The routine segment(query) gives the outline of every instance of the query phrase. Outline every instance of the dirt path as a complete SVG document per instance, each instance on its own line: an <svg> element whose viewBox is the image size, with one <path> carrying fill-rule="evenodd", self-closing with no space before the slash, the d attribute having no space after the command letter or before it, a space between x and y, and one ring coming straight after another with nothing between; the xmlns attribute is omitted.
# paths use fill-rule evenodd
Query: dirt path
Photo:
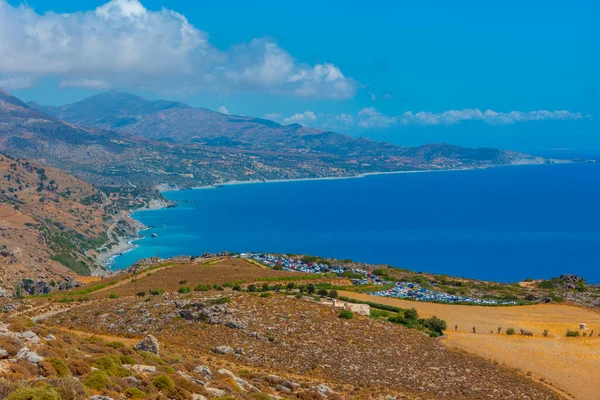
<svg viewBox="0 0 600 400"><path fill-rule="evenodd" d="M362 300L408 308L415 308L421 317L429 317L434 315L447 321L448 325L447 337L442 342L450 347L463 350L520 370L538 380L560 390L576 399L598 399L600 384L600 313L570 305L548 304L508 307L487 307L440 304L408 301L342 291L340 295ZM594 337L566 338L565 334L568 329L577 330L580 323L587 323L588 329L580 332L588 334L594 331ZM533 332L533 337L517 335L510 336L503 333L510 327L515 328L518 333L521 328ZM542 336L544 329L549 329L549 337ZM502 327L503 334L497 335L497 327ZM476 334L471 333L474 325L476 329Z"/></svg>

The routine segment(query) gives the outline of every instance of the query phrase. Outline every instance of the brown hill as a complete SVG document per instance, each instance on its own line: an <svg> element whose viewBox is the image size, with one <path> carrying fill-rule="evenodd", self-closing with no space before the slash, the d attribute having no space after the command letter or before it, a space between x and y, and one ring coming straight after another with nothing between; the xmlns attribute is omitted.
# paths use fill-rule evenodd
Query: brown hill
<svg viewBox="0 0 600 400"><path fill-rule="evenodd" d="M105 395L115 399L125 399L135 393L141 398L201 399L200 395L207 398L248 399L459 399L556 399L554 392L536 383L526 375L481 358L447 348L439 340L380 318L355 315L350 319L343 319L333 305L302 296L296 291L270 289L261 293L210 287L211 283L222 282L223 276L236 270L236 278L251 282L264 278L271 284L288 279L292 275L263 268L244 260L196 260L191 264L152 266L137 276L141 288L146 280L160 286L152 293L117 292L125 286L134 287L130 274L112 277L113 281L105 284L94 284L63 297L54 296L49 299L31 299L16 307L15 312L23 312L35 322L12 320L7 330L22 338L33 335L17 332L29 329L42 338L52 333L52 339L26 344L38 355L46 358L53 368L40 361L35 365L24 355L14 368L9 361L0 361L0 376L20 382L18 387L42 374L49 387L62 387L51 379L59 371L55 365L68 365L64 377L75 378L70 387L86 387L93 394ZM153 350L152 340L138 352L132 347L149 333L156 337L160 347L158 356L149 355L146 350ZM180 286L202 282L205 286L189 293L183 290L172 292L176 279L182 279ZM155 381L158 376L168 376L181 389L177 393ZM19 345L11 341L10 356L19 352ZM99 373L90 371L92 366L105 372L97 382ZM213 372L209 379L202 364ZM168 275L173 282L162 281Z"/></svg>
<svg viewBox="0 0 600 400"><path fill-rule="evenodd" d="M5 294L12 292L16 284L24 281L22 289L32 294L46 291L56 288L65 288L73 284L72 279L73 273L89 274L91 268L95 268L92 249L106 241L106 231L109 224L107 211L108 199L94 187L59 170L24 160L13 158L0 154L0 235L2 239L0 257L0 286Z"/></svg>

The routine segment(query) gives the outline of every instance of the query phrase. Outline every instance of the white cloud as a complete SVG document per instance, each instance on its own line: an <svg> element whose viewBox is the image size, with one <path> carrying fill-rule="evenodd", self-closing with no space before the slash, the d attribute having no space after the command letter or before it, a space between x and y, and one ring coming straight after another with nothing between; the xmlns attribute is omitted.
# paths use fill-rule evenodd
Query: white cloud
<svg viewBox="0 0 600 400"><path fill-rule="evenodd" d="M8 75L4 77L0 76L0 87L7 90L11 90L24 88L28 88L34 86L36 82L36 78L26 75L20 75Z"/></svg>
<svg viewBox="0 0 600 400"><path fill-rule="evenodd" d="M317 118L316 114L312 111L306 111L303 113L297 113L288 118L284 118L283 122L286 124L292 124L296 123L301 124L305 124L314 122Z"/></svg>
<svg viewBox="0 0 600 400"><path fill-rule="evenodd" d="M414 113L411 111L406 112L399 117L400 122L405 125L412 124L430 125L449 124L456 124L465 121L481 121L487 124L499 125L508 124L512 124L520 122L551 120L579 120L584 118L581 113L575 113L564 110L556 110L552 111L544 110L540 110L525 112L520 111L502 112L498 112L491 110L482 111L478 109L463 109L461 110L451 110L438 113L428 112L420 112Z"/></svg>
<svg viewBox="0 0 600 400"><path fill-rule="evenodd" d="M190 24L185 16L168 9L153 11L146 9L139 0L113 0L93 10L67 14L47 13L40 15L27 5L13 7L4 0L0 0L0 80L6 80L15 75L25 76L30 82L40 77L49 76L61 78L64 84L88 87L90 83L105 82L108 86L128 87L152 90L198 92L202 91L223 92L251 90L304 97L343 98L353 97L357 84L342 73L338 67L328 63L311 65L299 61L269 38L258 38L222 51L209 42L209 35Z"/></svg>
<svg viewBox="0 0 600 400"><path fill-rule="evenodd" d="M398 122L396 117L387 116L381 113L372 107L368 107L370 108L365 108L359 111L357 115L359 120L358 125L363 128L386 128L394 125Z"/></svg>
<svg viewBox="0 0 600 400"><path fill-rule="evenodd" d="M62 87L76 87L92 89L106 89L110 87L109 83L103 80L89 79L77 79L73 80L69 79L61 79L59 86Z"/></svg>
<svg viewBox="0 0 600 400"><path fill-rule="evenodd" d="M280 117L280 115L281 114L273 112L275 113L268 113L264 115L266 119L273 120L278 120Z"/></svg>
<svg viewBox="0 0 600 400"><path fill-rule="evenodd" d="M229 114L229 111L225 106L221 106L216 110L220 113L225 114Z"/></svg>
<svg viewBox="0 0 600 400"><path fill-rule="evenodd" d="M335 120L340 124L344 126L352 126L354 123L354 119L352 115L348 114L342 114L335 116Z"/></svg>

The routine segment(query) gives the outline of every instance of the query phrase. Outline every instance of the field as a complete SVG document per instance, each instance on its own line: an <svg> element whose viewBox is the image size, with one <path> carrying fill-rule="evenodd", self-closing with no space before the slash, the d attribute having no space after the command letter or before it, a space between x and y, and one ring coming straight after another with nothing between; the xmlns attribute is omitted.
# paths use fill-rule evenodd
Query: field
<svg viewBox="0 0 600 400"><path fill-rule="evenodd" d="M447 321L448 325L447 338L442 341L448 346L464 350L518 369L567 393L578 399L596 399L600 366L600 313L574 306L553 304L509 307L487 307L452 305L425 303L364 295L342 291L341 295L404 308L416 308L420 316L427 317L434 315ZM567 329L577 330L580 323L588 323L586 333L595 332L593 337L565 338ZM518 334L512 336L504 334L507 328L514 328ZM519 335L520 329L533 332L533 337ZM497 334L497 327L502 327L502 335ZM549 331L548 337L542 336L545 329ZM476 334L472 333L472 327L476 327Z"/></svg>
<svg viewBox="0 0 600 400"><path fill-rule="evenodd" d="M139 272L137 276L137 282L131 282L132 274L127 275L128 279L124 280L105 289L91 293L91 297L98 298L107 297L107 291L122 296L132 295L138 292L148 292L153 289L159 289L169 292L177 292L183 285L193 289L196 285L222 285L226 283L241 284L255 283L260 284L265 281L272 285L278 281L285 283L288 279L297 282L302 281L303 275L291 272L279 271L262 267L248 262L242 259L225 259L199 263L172 264L146 271ZM114 283L115 279L110 277L98 282L91 283L90 287L100 284ZM317 276L309 275L307 280L318 280ZM124 279L120 275L118 279Z"/></svg>

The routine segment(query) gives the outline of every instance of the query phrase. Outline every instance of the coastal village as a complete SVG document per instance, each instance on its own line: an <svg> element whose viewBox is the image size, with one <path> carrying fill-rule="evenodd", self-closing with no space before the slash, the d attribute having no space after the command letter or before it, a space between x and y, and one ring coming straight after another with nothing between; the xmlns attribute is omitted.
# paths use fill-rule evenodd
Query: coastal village
<svg viewBox="0 0 600 400"><path fill-rule="evenodd" d="M400 281L394 282L386 281L377 276L373 272L358 268L351 268L339 265L332 265L324 262L310 261L299 259L294 259L286 256L260 253L242 253L238 257L255 260L272 268L280 268L285 271L299 272L313 274L321 274L334 273L338 275L349 273L353 275L359 275L363 277L350 279L354 285L372 285L393 286L387 289L368 293L373 296L388 297L419 301L461 304L496 305L517 305L515 301L502 301L459 296L427 289L416 283Z"/></svg>

